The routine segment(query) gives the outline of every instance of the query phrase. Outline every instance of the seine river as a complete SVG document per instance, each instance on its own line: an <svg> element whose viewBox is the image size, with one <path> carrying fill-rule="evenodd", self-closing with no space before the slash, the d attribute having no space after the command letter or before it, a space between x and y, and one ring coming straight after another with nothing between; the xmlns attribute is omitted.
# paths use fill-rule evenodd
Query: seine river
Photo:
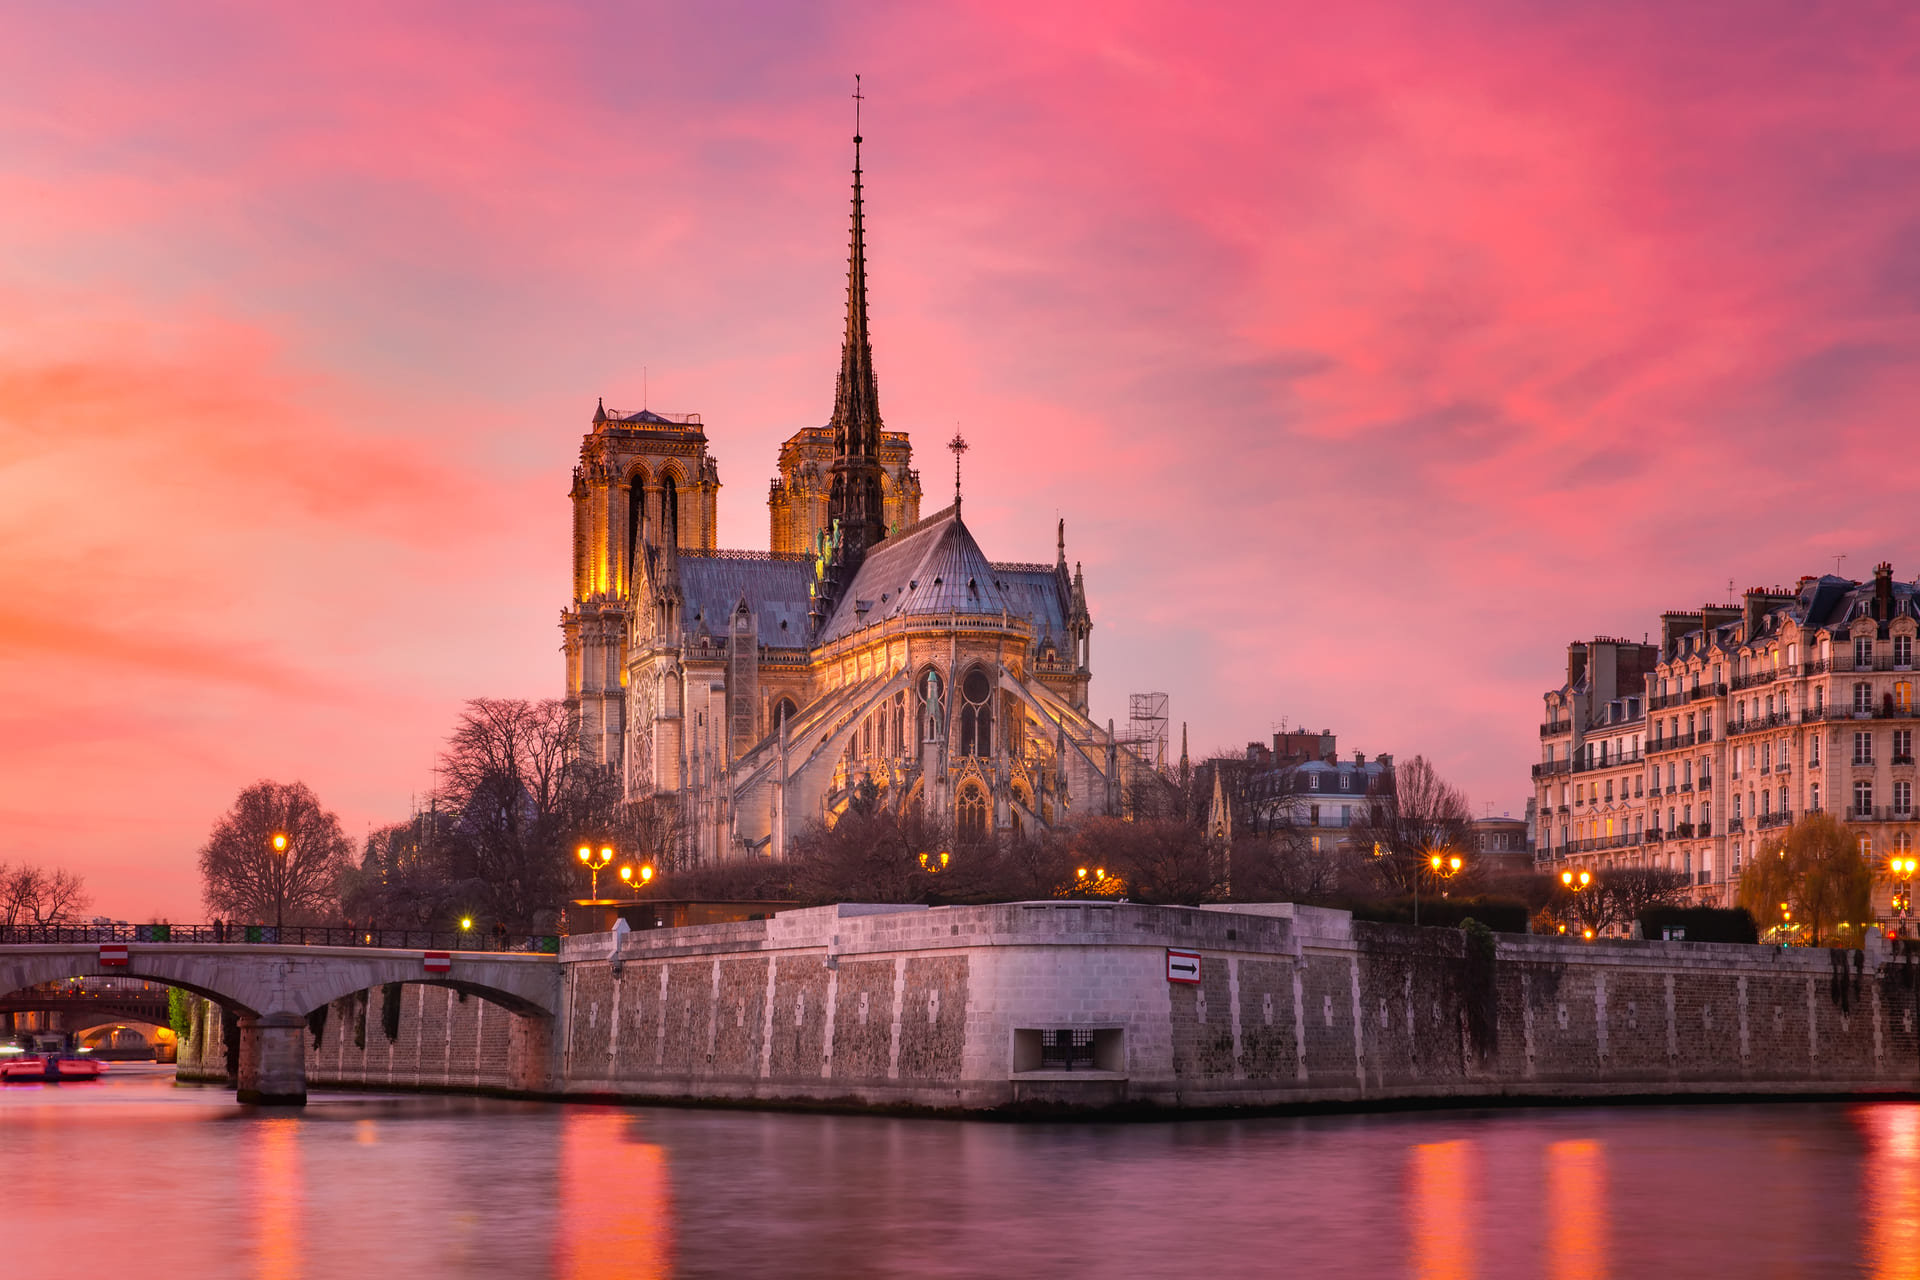
<svg viewBox="0 0 1920 1280"><path fill-rule="evenodd" d="M219 1089L175 1087L166 1069L124 1068L100 1084L0 1088L0 1212L8 1273L289 1277L1009 1276L1026 1277L1414 1276L1913 1276L1920 1273L1920 1107L1902 1104L1536 1109L1152 1124L1032 1126L745 1112L552 1106L457 1098L318 1093L300 1114L248 1112Z"/></svg>

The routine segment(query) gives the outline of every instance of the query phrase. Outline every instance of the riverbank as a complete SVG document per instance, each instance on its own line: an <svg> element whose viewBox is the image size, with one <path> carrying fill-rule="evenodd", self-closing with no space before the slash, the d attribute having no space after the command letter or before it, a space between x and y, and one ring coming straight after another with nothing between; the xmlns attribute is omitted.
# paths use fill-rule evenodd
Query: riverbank
<svg viewBox="0 0 1920 1280"><path fill-rule="evenodd" d="M1049 902L935 909L846 905L783 913L771 920L565 939L560 955L565 987L544 1095L578 1100L1028 1116L1083 1112L1117 1117L1581 1100L1809 1096L1905 1097L1920 1089L1919 987L1912 962L1882 955L1695 943L1584 941L1359 923L1345 913L1275 904L1193 909L1116 904ZM311 1085L512 1093L506 1069L514 1016L474 994L409 982L334 1001L309 1019L307 1070ZM226 1051L218 1015L200 1018L181 1050L181 1079L223 1079Z"/></svg>

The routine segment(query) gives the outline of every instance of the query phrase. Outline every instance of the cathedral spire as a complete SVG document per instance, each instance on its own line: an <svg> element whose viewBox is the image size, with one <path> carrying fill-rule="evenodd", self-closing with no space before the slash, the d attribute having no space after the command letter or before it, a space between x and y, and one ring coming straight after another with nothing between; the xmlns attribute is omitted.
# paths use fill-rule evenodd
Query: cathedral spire
<svg viewBox="0 0 1920 1280"><path fill-rule="evenodd" d="M884 539L886 532L879 453L882 424L877 405L877 389L868 323L863 211L863 192L858 111L862 96L856 75L856 122L845 334L831 425L835 450L828 510L829 520L839 525L841 582L850 582L868 547Z"/></svg>

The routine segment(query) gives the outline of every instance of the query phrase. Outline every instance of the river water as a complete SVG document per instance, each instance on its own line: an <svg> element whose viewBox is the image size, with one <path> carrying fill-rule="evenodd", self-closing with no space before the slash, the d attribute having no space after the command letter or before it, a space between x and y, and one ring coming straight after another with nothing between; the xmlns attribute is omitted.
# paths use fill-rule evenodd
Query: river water
<svg viewBox="0 0 1920 1280"><path fill-rule="evenodd" d="M174 1086L169 1069L119 1067L101 1083L0 1088L0 1273L296 1277L1016 1276L1203 1277L1254 1275L1500 1277L1920 1275L1920 1106L1890 1103L1525 1109L1120 1125L1016 1125L797 1114L562 1106L420 1095L316 1094L302 1112L241 1109L227 1090Z"/></svg>

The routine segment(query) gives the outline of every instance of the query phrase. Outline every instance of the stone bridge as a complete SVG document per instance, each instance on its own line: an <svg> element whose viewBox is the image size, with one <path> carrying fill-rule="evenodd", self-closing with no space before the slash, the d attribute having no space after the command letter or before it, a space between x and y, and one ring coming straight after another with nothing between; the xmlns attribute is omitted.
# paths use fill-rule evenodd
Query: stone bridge
<svg viewBox="0 0 1920 1280"><path fill-rule="evenodd" d="M487 1000L512 1013L509 1066L512 1087L537 1094L553 1091L557 1077L555 1018L561 1003L562 980L557 956L537 953L450 952L445 972L428 971L428 952L387 948L237 944L126 943L116 947L126 953L125 963L104 963L100 942L0 945L0 993L73 977L124 977L163 983L207 998L235 1014L240 1029L238 1095L241 1102L297 1105L305 1102L307 1015L343 997L387 983L419 983L444 987Z"/></svg>
<svg viewBox="0 0 1920 1280"><path fill-rule="evenodd" d="M169 1025L168 994L164 985L116 978L103 980L61 981L20 989L0 995L0 1015L34 1012L63 1015L63 1027L71 1032L81 1025L97 1025L110 1022L141 1022L160 1027Z"/></svg>

